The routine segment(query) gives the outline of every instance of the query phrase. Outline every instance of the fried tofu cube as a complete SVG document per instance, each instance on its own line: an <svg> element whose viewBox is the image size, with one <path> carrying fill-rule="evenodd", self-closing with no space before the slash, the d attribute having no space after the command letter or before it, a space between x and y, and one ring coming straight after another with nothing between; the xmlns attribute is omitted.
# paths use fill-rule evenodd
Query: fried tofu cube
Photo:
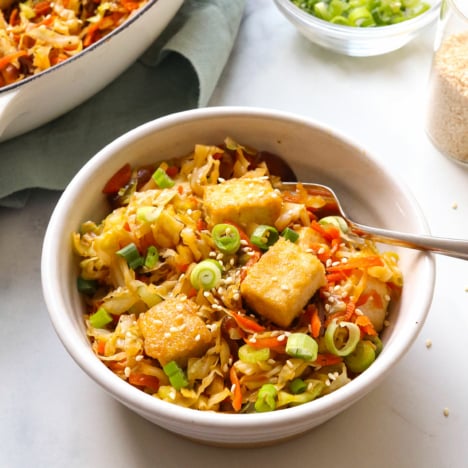
<svg viewBox="0 0 468 468"><path fill-rule="evenodd" d="M325 268L315 255L306 251L298 245L281 237L248 271L244 280L241 284L241 294L247 305L257 313L279 326L285 328L289 327L294 319L298 316L307 303L318 289L326 284Z"/></svg>
<svg viewBox="0 0 468 468"><path fill-rule="evenodd" d="M147 355L158 360L162 366L174 360L181 366L185 366L189 357L197 357L202 355L210 345L212 336L202 319L197 316L198 306L194 301L184 298L168 298L139 316L138 323L144 339L144 348Z"/></svg>
<svg viewBox="0 0 468 468"><path fill-rule="evenodd" d="M229 221L239 225L245 229L250 225L255 224L262 224L273 225L280 213L282 204L281 196L274 190L271 184L267 179L261 178L246 178L230 179L219 184L206 186L204 192L204 202L208 223L212 226L216 224Z"/></svg>

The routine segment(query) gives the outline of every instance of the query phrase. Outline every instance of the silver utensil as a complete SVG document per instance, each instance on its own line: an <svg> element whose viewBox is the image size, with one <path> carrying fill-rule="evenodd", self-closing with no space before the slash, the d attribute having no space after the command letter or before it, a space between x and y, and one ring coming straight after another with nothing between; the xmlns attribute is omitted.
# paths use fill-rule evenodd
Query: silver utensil
<svg viewBox="0 0 468 468"><path fill-rule="evenodd" d="M377 242L430 252L462 259L468 260L468 240L443 238L426 235L414 234L367 226L356 222L350 219L343 209L341 204L337 196L331 188L320 184L306 183L301 182L302 187L312 194L321 196L325 199L327 210L331 213L338 214L345 220L352 231L365 238ZM282 182L282 189L294 192L300 182Z"/></svg>

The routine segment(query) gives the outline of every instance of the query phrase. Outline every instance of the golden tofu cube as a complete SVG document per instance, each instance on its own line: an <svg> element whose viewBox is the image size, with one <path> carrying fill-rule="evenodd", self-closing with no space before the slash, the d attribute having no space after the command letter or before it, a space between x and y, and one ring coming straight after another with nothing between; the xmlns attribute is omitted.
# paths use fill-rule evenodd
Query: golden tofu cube
<svg viewBox="0 0 468 468"><path fill-rule="evenodd" d="M208 223L212 226L216 224L230 221L246 229L251 225L265 224L269 225L273 225L280 213L282 204L281 196L274 190L269 180L262 178L251 178L246 177L237 179L230 179L219 184L206 186L204 192L204 202Z"/></svg>
<svg viewBox="0 0 468 468"><path fill-rule="evenodd" d="M247 305L257 313L279 326L285 328L289 327L318 289L326 284L325 268L315 255L304 250L300 246L281 237L247 272L245 279L241 284L241 294Z"/></svg>
<svg viewBox="0 0 468 468"><path fill-rule="evenodd" d="M158 360L162 366L174 360L181 366L185 366L189 357L199 357L206 351L211 342L211 333L201 318L197 317L198 306L191 300L184 298L168 298L139 316L138 323L144 339L144 348L147 355Z"/></svg>

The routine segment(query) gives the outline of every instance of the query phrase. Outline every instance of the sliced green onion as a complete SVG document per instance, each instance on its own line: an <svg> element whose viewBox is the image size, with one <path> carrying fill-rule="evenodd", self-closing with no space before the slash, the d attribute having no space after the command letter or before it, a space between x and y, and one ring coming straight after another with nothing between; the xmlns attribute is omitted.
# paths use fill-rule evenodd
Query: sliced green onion
<svg viewBox="0 0 468 468"><path fill-rule="evenodd" d="M329 352L338 356L346 356L353 352L360 340L360 330L358 326L351 322L339 322L335 319L327 326L325 333L325 344Z"/></svg>
<svg viewBox="0 0 468 468"><path fill-rule="evenodd" d="M318 344L311 336L304 333L293 333L288 336L286 347L286 353L291 356L303 359L309 361L314 361L317 359L318 349Z"/></svg>
<svg viewBox="0 0 468 468"><path fill-rule="evenodd" d="M155 267L159 260L159 253L156 247L154 246L149 246L147 250L147 251L144 262L144 266L149 269L151 269Z"/></svg>
<svg viewBox="0 0 468 468"><path fill-rule="evenodd" d="M220 282L222 275L222 266L218 261L210 259L202 261L195 266L192 271L190 275L190 280L193 287L198 290L200 289L209 290L218 286Z"/></svg>
<svg viewBox="0 0 468 468"><path fill-rule="evenodd" d="M169 188L173 187L175 184L174 180L169 176L168 175L165 170L160 167L153 173L152 177L157 186L162 189Z"/></svg>
<svg viewBox="0 0 468 468"><path fill-rule="evenodd" d="M230 224L223 224L225 223L215 225L212 230L212 237L215 244L218 249L222 252L228 254L232 254L236 252L240 248L241 242L241 237L238 229L234 226Z"/></svg>
<svg viewBox="0 0 468 468"><path fill-rule="evenodd" d="M294 406L306 403L312 401L318 397L321 393L323 391L324 385L323 383L318 381L314 381L314 384L311 390L304 391L303 393L293 394L283 391L279 391L277 399L277 406L278 408L286 406Z"/></svg>
<svg viewBox="0 0 468 468"><path fill-rule="evenodd" d="M250 238L251 243L255 245L263 250L266 250L274 244L279 238L279 234L277 229L271 226L265 225L258 225L255 229Z"/></svg>
<svg viewBox="0 0 468 468"><path fill-rule="evenodd" d="M366 335L365 340L370 342L373 344L375 351L376 357L379 355L383 348L383 344L381 340L378 336L367 336Z"/></svg>
<svg viewBox="0 0 468 468"><path fill-rule="evenodd" d="M351 372L356 373L361 373L365 370L375 361L376 355L375 349L373 344L367 340L363 340L358 343L353 352L344 358L345 363L347 367Z"/></svg>
<svg viewBox="0 0 468 468"><path fill-rule="evenodd" d="M144 264L144 258L140 254L137 247L134 243L131 243L116 252L116 253L127 261L128 266L133 269L136 269Z"/></svg>
<svg viewBox="0 0 468 468"><path fill-rule="evenodd" d="M270 348L255 348L247 344L241 346L238 350L238 355L240 360L247 363L255 363L268 360L270 357Z"/></svg>
<svg viewBox="0 0 468 468"><path fill-rule="evenodd" d="M292 229L288 227L287 227L282 231L281 236L282 236L286 239L294 243L299 239L299 234L295 231Z"/></svg>
<svg viewBox="0 0 468 468"><path fill-rule="evenodd" d="M296 378L290 382L289 387L291 393L296 394L300 394L306 391L307 389L307 383L303 380L299 378Z"/></svg>
<svg viewBox="0 0 468 468"><path fill-rule="evenodd" d="M176 390L180 390L182 388L187 387L189 383L183 370L175 361L172 361L163 366L163 370L169 379L170 383Z"/></svg>
<svg viewBox="0 0 468 468"><path fill-rule="evenodd" d="M319 222L320 225L325 225L330 224L338 228L341 232L345 233L348 232L349 228L347 223L343 217L339 216L327 216L325 217L320 219Z"/></svg>
<svg viewBox="0 0 468 468"><path fill-rule="evenodd" d="M89 319L90 325L94 328L103 328L107 325L113 321L113 319L111 315L102 307L100 307L96 312L91 315L90 315Z"/></svg>
<svg viewBox="0 0 468 468"><path fill-rule="evenodd" d="M272 384L264 384L258 392L257 398L255 402L255 410L258 412L265 412L272 411L276 409L276 398L278 393L276 387Z"/></svg>
<svg viewBox="0 0 468 468"><path fill-rule="evenodd" d="M86 279L80 276L77 279L77 288L79 292L88 296L91 296L97 291L98 287L98 283L96 280Z"/></svg>

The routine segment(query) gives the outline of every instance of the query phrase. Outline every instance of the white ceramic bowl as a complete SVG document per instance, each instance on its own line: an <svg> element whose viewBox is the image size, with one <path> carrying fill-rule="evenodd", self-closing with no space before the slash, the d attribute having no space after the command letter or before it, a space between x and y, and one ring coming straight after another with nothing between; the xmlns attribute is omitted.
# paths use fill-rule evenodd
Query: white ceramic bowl
<svg viewBox="0 0 468 468"><path fill-rule="evenodd" d="M282 14L297 28L300 33L313 42L321 46L339 53L351 56L373 56L387 53L399 49L412 40L425 28L436 20L439 14L441 0L425 0L432 6L429 10L417 17L394 25L364 28L355 27L333 24L315 17L299 8L289 0L274 0L277 6Z"/></svg>
<svg viewBox="0 0 468 468"><path fill-rule="evenodd" d="M267 444L293 437L320 424L344 410L377 386L411 346L424 322L432 299L434 283L434 260L430 254L407 250L400 251L405 284L401 299L390 313L390 325L384 333L384 349L370 368L348 384L333 393L301 406L269 413L249 414L218 414L183 408L157 399L140 391L123 381L102 364L94 354L86 337L83 319L84 308L76 288L77 264L72 252L70 233L76 230L84 220L99 220L106 214L107 204L101 189L112 174L126 162L139 165L188 154L196 143L218 144L228 135L241 143L284 156L302 179L331 185L342 198L346 208L357 220L385 227L419 233L427 233L426 223L416 202L398 178L362 148L334 131L310 120L281 112L250 108L230 108L216 107L173 114L145 124L122 136L99 152L77 174L63 193L51 217L43 245L42 264L42 280L44 296L57 334L72 357L87 374L119 401L145 418L168 430L192 439L211 444L242 446Z"/></svg>
<svg viewBox="0 0 468 468"><path fill-rule="evenodd" d="M183 0L150 0L146 5L119 27L103 38L73 57L40 73L8 86L0 88L0 142L27 132L64 114L101 90L134 62L159 35L175 15L183 3Z"/></svg>

